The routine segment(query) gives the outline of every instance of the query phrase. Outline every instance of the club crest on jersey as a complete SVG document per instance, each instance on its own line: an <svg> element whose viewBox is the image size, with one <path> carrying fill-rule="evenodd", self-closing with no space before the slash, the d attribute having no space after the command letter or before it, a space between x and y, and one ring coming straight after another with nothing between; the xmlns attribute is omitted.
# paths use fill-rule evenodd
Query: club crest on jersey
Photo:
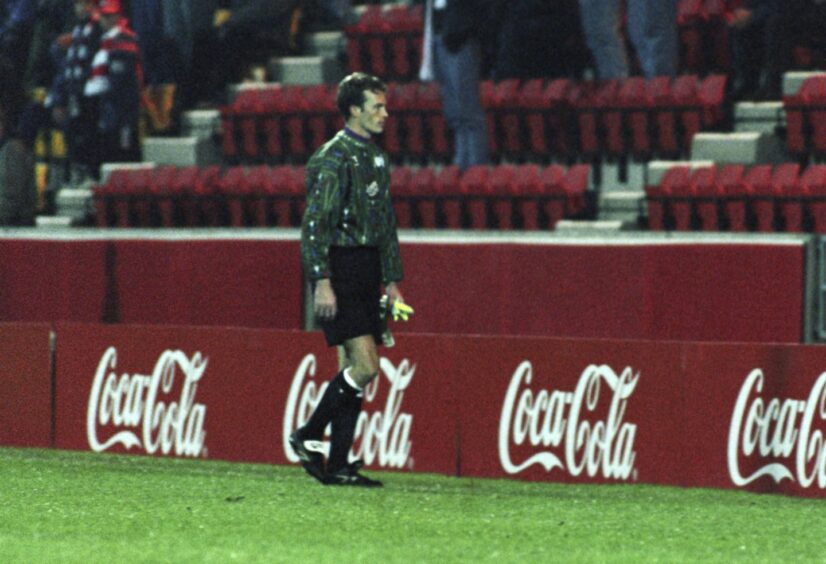
<svg viewBox="0 0 826 564"><path fill-rule="evenodd" d="M366 191L367 195L372 198L376 196L377 195L379 191L379 187L377 182L373 181L372 183L367 186Z"/></svg>
<svg viewBox="0 0 826 564"><path fill-rule="evenodd" d="M385 164L384 157L380 155L374 158L374 163L376 167L384 167Z"/></svg>

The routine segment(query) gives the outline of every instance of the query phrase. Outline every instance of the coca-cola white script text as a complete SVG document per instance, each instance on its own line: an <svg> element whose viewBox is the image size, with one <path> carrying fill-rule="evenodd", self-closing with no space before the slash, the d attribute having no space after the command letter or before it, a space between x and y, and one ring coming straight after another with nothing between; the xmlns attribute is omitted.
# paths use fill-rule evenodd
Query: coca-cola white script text
<svg viewBox="0 0 826 564"><path fill-rule="evenodd" d="M805 399L780 398L761 398L765 377L763 370L755 369L747 377L738 395L732 416L728 440L728 468L732 482L738 486L745 486L763 476L768 476L778 483L785 479L796 481L806 489L816 482L818 488L826 488L826 446L822 429L812 428L826 421L826 372L819 376ZM744 476L741 469L741 456L745 458L773 459Z"/></svg>
<svg viewBox="0 0 826 564"><path fill-rule="evenodd" d="M91 449L97 452L104 451L119 443L126 449L141 447L148 454L160 453L191 457L201 456L204 447L206 406L195 401L198 384L205 372L208 362L198 351L190 357L179 350L167 350L161 354L150 375L123 372L119 376L116 371L118 356L116 347L109 347L104 353L97 367L87 406L87 437ZM182 378L179 398L170 398L178 373ZM101 438L101 428L106 428L110 436Z"/></svg>
<svg viewBox="0 0 826 564"><path fill-rule="evenodd" d="M629 367L617 375L610 366L602 365L590 365L583 371L574 392L542 390L535 392L529 388L533 377L533 367L529 361L524 361L515 369L505 396L500 419L498 442L500 462L507 474L516 474L535 464L541 465L548 472L559 468L573 476L585 475L625 480L633 473L636 454L634 448L637 424L623 422L628 401L635 389L640 376ZM595 418L604 383L612 394L606 416L602 419ZM521 446L527 441L534 450L524 461L514 461L511 452L513 445ZM554 452L555 447L561 450L564 442L564 452Z"/></svg>
<svg viewBox="0 0 826 564"><path fill-rule="evenodd" d="M376 462L383 468L409 468L409 457L412 445L410 438L414 415L401 411L405 391L411 384L416 368L406 358L397 365L385 358L380 358L380 374L365 388L363 407L356 426L354 445L349 457L362 460L368 465ZM298 462L298 458L289 445L288 439L293 430L307 421L326 390L327 382L319 384L315 381L317 366L316 356L309 354L303 358L294 375L285 408L282 440L286 458L292 462ZM383 376L390 385L382 411L371 410ZM325 448L329 450L329 443L325 440Z"/></svg>

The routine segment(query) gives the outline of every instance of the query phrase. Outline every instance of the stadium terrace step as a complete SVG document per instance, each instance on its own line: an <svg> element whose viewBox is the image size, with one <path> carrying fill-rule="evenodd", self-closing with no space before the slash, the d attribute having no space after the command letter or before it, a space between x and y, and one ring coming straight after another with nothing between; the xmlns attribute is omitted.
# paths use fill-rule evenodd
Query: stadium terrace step
<svg viewBox="0 0 826 564"><path fill-rule="evenodd" d="M610 220L561 220L556 225L556 231L572 231L592 233L593 234L604 234L608 232L622 231L632 229L636 227L636 221Z"/></svg>
<svg viewBox="0 0 826 564"><path fill-rule="evenodd" d="M639 218L641 207L641 202L644 200L645 194L643 190L630 190L624 191L614 190L616 191L600 192L598 200L598 220L601 222L618 222L636 225Z"/></svg>
<svg viewBox="0 0 826 564"><path fill-rule="evenodd" d="M159 165L193 166L191 165L204 166L221 163L220 153L211 139L205 139L192 136L190 137L166 138L160 137L148 137L144 139L143 150L144 161L152 161Z"/></svg>
<svg viewBox="0 0 826 564"><path fill-rule="evenodd" d="M307 34L305 41L305 55L333 59L337 59L344 50L345 46L344 34L339 31L323 31Z"/></svg>
<svg viewBox="0 0 826 564"><path fill-rule="evenodd" d="M208 109L206 110L195 110L184 112L181 119L182 133L183 137L194 137L200 139L211 139L215 134L220 132L220 111L216 109Z"/></svg>
<svg viewBox="0 0 826 564"><path fill-rule="evenodd" d="M338 83L345 75L345 70L341 62L334 58L315 56L301 56L297 57L284 57L272 59L268 66L268 72L270 79L284 84L307 85Z"/></svg>
<svg viewBox="0 0 826 564"><path fill-rule="evenodd" d="M37 228L46 229L64 229L76 225L76 221L72 217L59 215L55 216L49 215L38 215L35 220L35 224Z"/></svg>
<svg viewBox="0 0 826 564"><path fill-rule="evenodd" d="M772 134L776 131L777 127L783 124L785 120L785 113L782 101L772 101L768 102L740 102L735 105L735 109L734 128L735 132L752 132Z"/></svg>
<svg viewBox="0 0 826 564"><path fill-rule="evenodd" d="M101 183L105 182L113 171L118 170L150 170L156 168L156 164L148 160L144 160L143 162L137 163L104 163L101 165L100 178Z"/></svg>
<svg viewBox="0 0 826 564"><path fill-rule="evenodd" d="M691 152L692 160L711 160L719 164L737 163L742 164L773 163L781 162L786 159L783 141L778 136L771 134L756 132L738 132L734 133L699 133L693 137Z"/></svg>
<svg viewBox="0 0 826 564"><path fill-rule="evenodd" d="M792 96L798 94L804 82L808 79L817 76L822 76L826 74L822 71L792 71L784 73L782 90L784 96Z"/></svg>

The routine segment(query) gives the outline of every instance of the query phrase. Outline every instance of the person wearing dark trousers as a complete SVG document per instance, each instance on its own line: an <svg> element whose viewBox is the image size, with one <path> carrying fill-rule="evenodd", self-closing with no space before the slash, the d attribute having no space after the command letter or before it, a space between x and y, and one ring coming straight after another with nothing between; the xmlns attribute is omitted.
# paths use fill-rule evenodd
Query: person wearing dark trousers
<svg viewBox="0 0 826 564"><path fill-rule="evenodd" d="M73 184L78 184L91 178L96 178L99 160L96 125L98 121L97 99L88 97L84 93L86 83L90 76L93 57L99 50L102 31L96 0L74 0L76 23L69 37L59 39L55 47L61 52L58 68L44 105L51 114L53 122L65 131L70 167L70 177Z"/></svg>
<svg viewBox="0 0 826 564"><path fill-rule="evenodd" d="M476 2L469 0L428 0L425 9L425 22L422 63L419 75L422 80L437 80L440 87L445 118L454 136L454 154L453 163L463 170L475 165L489 164L489 144L485 113L481 103L480 88L483 43L488 38L490 2Z"/></svg>
<svg viewBox="0 0 826 564"><path fill-rule="evenodd" d="M91 74L84 91L87 97L98 99L99 114L97 127L100 143L101 162L135 162L141 159L138 135L138 125L143 75L136 33L129 29L119 0L102 0L100 7L101 25L104 31L99 49L93 60Z"/></svg>
<svg viewBox="0 0 826 564"><path fill-rule="evenodd" d="M374 487L382 484L359 473L360 462L350 463L348 458L361 408L364 387L379 374L378 345L382 343L382 326L380 306L382 285L391 304L404 301L398 285L403 275L394 209L391 201L389 159L370 139L383 131L387 117L386 86L379 78L362 73L353 73L342 80L338 87L337 105L347 125L312 156L306 167L307 203L301 229L301 256L306 275L314 285L313 311L323 330L328 347L343 345L349 364L332 379L308 421L291 435L290 442L306 471L324 484ZM326 426L332 423L331 445L326 468L320 445Z"/></svg>
<svg viewBox="0 0 826 564"><path fill-rule="evenodd" d="M782 73L788 65L790 53L788 29L790 15L782 0L745 0L742 5L731 12L729 16L729 24L731 31L731 49L733 68L732 96L735 100L779 99L781 92Z"/></svg>

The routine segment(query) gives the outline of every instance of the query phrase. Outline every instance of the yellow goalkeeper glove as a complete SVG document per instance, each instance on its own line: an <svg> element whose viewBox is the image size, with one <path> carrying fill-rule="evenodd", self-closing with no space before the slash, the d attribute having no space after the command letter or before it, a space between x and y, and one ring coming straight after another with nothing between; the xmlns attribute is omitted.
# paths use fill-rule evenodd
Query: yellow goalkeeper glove
<svg viewBox="0 0 826 564"><path fill-rule="evenodd" d="M397 322L400 318L403 321L408 321L409 317L414 314L414 309L408 305L398 300L393 302L392 311L393 320Z"/></svg>

